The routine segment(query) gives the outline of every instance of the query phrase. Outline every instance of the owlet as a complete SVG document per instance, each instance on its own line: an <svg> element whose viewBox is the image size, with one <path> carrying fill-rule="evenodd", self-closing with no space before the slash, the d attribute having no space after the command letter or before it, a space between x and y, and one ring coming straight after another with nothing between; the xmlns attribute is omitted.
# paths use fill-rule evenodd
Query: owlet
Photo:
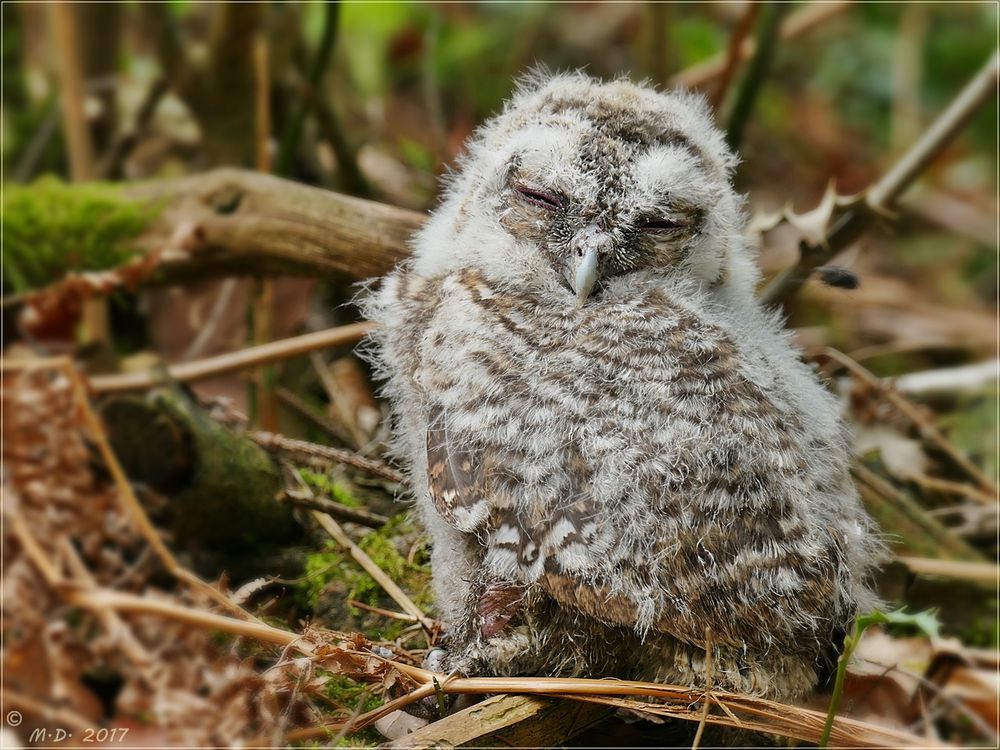
<svg viewBox="0 0 1000 750"><path fill-rule="evenodd" d="M395 413L395 457L407 467L419 517L433 539L433 579L441 616L450 626L442 666L469 674L618 676L724 689L788 699L812 689L826 653L858 611L876 604L865 580L880 551L849 476L849 445L834 398L799 359L778 317L755 300L756 262L742 235L741 199L729 182L735 161L700 98L617 81L605 83L577 74L529 77L497 116L476 132L448 185L442 203L413 241L413 254L367 298L365 313L379 324L371 352Z"/></svg>

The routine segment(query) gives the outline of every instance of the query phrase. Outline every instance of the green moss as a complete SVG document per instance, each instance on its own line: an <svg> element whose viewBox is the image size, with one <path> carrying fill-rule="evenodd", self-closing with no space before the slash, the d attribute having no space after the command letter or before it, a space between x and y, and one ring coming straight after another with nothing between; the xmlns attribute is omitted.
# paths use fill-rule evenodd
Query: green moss
<svg viewBox="0 0 1000 750"><path fill-rule="evenodd" d="M7 289L20 292L45 286L60 278L68 271L101 270L119 265L137 251L134 241L160 210L156 207L127 201L121 197L121 187L106 183L71 186L49 176L26 186L4 186L0 224L3 240L2 268Z"/></svg>
<svg viewBox="0 0 1000 750"><path fill-rule="evenodd" d="M324 493L337 502L350 507L359 507L363 505L348 489L325 474L311 471L307 469L299 469L300 476L311 487Z"/></svg>
<svg viewBox="0 0 1000 750"><path fill-rule="evenodd" d="M328 699L339 708L343 708L353 712L357 711L362 713L374 710L383 704L382 698L378 695L373 693L373 687L355 681L345 676L318 670L318 675L324 679L324 691Z"/></svg>
<svg viewBox="0 0 1000 750"><path fill-rule="evenodd" d="M332 706L341 711L345 711L351 714L368 712L380 707L384 701L376 692L377 688L357 682L345 676L318 669L317 676L324 680L323 689ZM337 741L334 747L377 747L384 739L371 727L348 734ZM326 743L320 743L315 746L330 746ZM331 739L337 734L331 730Z"/></svg>
<svg viewBox="0 0 1000 750"><path fill-rule="evenodd" d="M328 542L322 550L311 555L306 560L305 573L296 588L297 600L312 610L322 609L322 596L331 594L345 603L352 599L374 606L397 608L395 604L386 596L377 582L333 542ZM415 528L408 522L405 514L400 514L379 530L371 531L359 541L359 545L372 560L411 597L415 604L425 610L433 603L430 588L430 567L426 547L419 547L411 562L400 549L408 549L412 539L416 538ZM375 639L394 639L407 626L407 622L374 617L367 620L369 626L360 628L369 637ZM365 613L350 607L346 613L353 618L360 618ZM358 621L350 623L347 627L358 628ZM330 623L338 627L345 627L344 623Z"/></svg>

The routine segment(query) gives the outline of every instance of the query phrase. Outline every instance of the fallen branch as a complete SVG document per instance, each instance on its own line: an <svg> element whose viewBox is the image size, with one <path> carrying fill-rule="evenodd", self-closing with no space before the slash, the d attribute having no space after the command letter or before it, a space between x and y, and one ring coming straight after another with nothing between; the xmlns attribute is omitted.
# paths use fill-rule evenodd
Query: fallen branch
<svg viewBox="0 0 1000 750"><path fill-rule="evenodd" d="M500 695L491 697L470 707L452 714L385 745L393 750L418 750L447 747L481 747L485 745L516 747L559 747L566 741L609 716L611 712L608 707L580 702L558 701L550 699L517 695Z"/></svg>

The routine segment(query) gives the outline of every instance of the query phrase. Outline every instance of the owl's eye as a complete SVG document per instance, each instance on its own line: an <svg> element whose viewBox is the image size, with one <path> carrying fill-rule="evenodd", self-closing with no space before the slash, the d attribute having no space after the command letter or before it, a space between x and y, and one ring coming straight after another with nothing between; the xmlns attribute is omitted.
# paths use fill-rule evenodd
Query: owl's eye
<svg viewBox="0 0 1000 750"><path fill-rule="evenodd" d="M515 184L514 189L523 199L532 204L550 211L556 210L562 207L562 201L555 195L539 190Z"/></svg>
<svg viewBox="0 0 1000 750"><path fill-rule="evenodd" d="M667 231L679 229L687 226L687 222L679 219L674 219L663 217L646 221L642 226L642 230L653 231Z"/></svg>

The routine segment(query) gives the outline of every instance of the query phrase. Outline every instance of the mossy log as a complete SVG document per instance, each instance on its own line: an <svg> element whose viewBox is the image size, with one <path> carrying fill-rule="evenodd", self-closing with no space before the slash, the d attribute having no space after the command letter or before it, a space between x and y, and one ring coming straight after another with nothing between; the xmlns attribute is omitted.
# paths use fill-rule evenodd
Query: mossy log
<svg viewBox="0 0 1000 750"><path fill-rule="evenodd" d="M270 548L291 543L303 536L290 507L276 500L283 487L280 472L270 456L255 444L209 418L178 389L158 389L146 397L119 397L106 401L100 408L113 448L130 479L148 486L171 499L168 516L177 546L219 552L242 552Z"/></svg>
<svg viewBox="0 0 1000 750"><path fill-rule="evenodd" d="M407 240L425 219L420 213L336 193L252 171L225 168L183 178L132 183L67 185L49 179L9 191L4 198L3 229L6 242L4 266L9 279L19 259L33 259L43 247L48 269L63 271L105 270L139 253L158 253L157 272L146 281L165 285L208 276L273 274L324 278L347 283L384 274L407 254ZM15 291L27 291L57 280L45 273L21 273Z"/></svg>

